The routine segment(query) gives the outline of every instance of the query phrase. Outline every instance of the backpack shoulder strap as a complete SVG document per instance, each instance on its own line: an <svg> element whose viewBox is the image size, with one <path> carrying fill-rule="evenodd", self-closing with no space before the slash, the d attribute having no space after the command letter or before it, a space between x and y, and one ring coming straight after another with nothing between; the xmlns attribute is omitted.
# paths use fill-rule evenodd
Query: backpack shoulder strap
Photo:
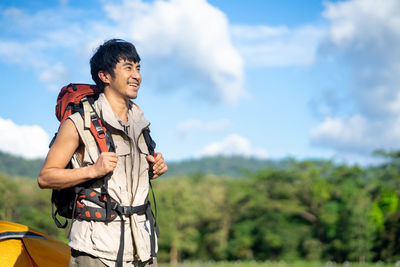
<svg viewBox="0 0 400 267"><path fill-rule="evenodd" d="M148 128L146 128L142 130L143 135L149 154L150 155L155 156L155 150L156 144L150 135L150 129ZM152 179L154 175L153 172L153 163L149 162L149 178Z"/></svg>
<svg viewBox="0 0 400 267"><path fill-rule="evenodd" d="M84 119L81 115L80 113L75 113L71 115L70 114L69 119L73 122L86 149L93 163L96 162L97 158L98 158L99 154L96 142L89 129L85 127L84 123Z"/></svg>
<svg viewBox="0 0 400 267"><path fill-rule="evenodd" d="M107 129L106 125L100 116L100 113L98 109L97 102L95 102L93 98L88 97L84 97L81 101L84 110L84 114L85 128L88 128L88 125L90 125L90 131L95 139L100 153L103 152L115 152L115 147L114 143L112 139L111 132Z"/></svg>

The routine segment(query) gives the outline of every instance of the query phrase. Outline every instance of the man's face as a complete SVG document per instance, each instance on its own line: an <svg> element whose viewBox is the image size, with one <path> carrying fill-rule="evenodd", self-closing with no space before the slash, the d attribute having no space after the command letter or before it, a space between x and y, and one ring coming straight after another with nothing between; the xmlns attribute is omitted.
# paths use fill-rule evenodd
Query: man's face
<svg viewBox="0 0 400 267"><path fill-rule="evenodd" d="M122 96L127 99L134 99L137 97L139 88L142 80L140 72L140 65L141 64L126 60L120 60L116 65L114 69L114 77L110 77L110 81L109 85L111 89Z"/></svg>

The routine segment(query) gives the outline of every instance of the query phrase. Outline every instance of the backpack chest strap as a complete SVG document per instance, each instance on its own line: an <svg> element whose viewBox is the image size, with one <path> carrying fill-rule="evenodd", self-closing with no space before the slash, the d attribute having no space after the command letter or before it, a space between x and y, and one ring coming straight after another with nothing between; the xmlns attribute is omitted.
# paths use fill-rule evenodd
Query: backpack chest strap
<svg viewBox="0 0 400 267"><path fill-rule="evenodd" d="M146 214L150 203L148 202L142 205L136 206L122 206L114 199L110 196L110 207L111 211L109 216L107 218L106 209L106 199L98 192L92 189L86 188L83 188L76 190L79 195L76 202L76 214L75 218L79 218L83 220L87 220L102 221L106 222L113 221L116 217L121 215L130 216L134 214L141 215ZM92 207L84 204L83 201L84 200L94 203L100 207Z"/></svg>

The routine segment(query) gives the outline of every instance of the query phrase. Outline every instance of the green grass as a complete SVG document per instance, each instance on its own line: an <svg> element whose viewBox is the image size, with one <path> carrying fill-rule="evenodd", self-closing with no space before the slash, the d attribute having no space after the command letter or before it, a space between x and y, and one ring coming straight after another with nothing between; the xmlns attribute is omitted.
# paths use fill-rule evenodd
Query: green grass
<svg viewBox="0 0 400 267"><path fill-rule="evenodd" d="M159 267L221 267L275 267L379 267L400 266L400 264L369 263L357 263L347 262L343 263L325 262L309 262L305 261L289 262L282 261L270 262L258 262L254 261L244 262L237 261L239 262L185 262L177 264L158 263Z"/></svg>

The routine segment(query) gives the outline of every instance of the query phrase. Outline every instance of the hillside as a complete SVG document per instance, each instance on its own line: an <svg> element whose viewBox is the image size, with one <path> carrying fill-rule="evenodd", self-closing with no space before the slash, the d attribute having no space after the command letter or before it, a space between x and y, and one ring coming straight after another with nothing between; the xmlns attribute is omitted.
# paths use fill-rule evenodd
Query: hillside
<svg viewBox="0 0 400 267"><path fill-rule="evenodd" d="M281 168L288 164L288 160L281 161L263 160L260 159L237 156L225 157L227 156L215 156L213 157L206 157L198 159L193 159L176 162L168 162L169 169L165 176L165 177L178 176L183 176L193 174L202 174L207 175L211 174L219 176L239 177L250 172L254 172L267 167Z"/></svg>
<svg viewBox="0 0 400 267"><path fill-rule="evenodd" d="M12 177L15 176L19 176L36 178L41 168L43 163L43 159L39 159L31 160L16 156L11 155L0 151L0 173L4 173Z"/></svg>
<svg viewBox="0 0 400 267"><path fill-rule="evenodd" d="M274 161L270 160L262 160L254 158L251 158L236 156L229 157L219 156L208 157L197 159L193 159L174 162L168 162L169 170L164 177L181 176L185 176L195 174L213 175L222 176L239 177L250 172L254 172L267 167L272 167L281 169L288 165L291 160ZM43 163L43 159L30 160L8 154L0 151L0 173L4 173L12 177L15 176L20 176L36 178Z"/></svg>

